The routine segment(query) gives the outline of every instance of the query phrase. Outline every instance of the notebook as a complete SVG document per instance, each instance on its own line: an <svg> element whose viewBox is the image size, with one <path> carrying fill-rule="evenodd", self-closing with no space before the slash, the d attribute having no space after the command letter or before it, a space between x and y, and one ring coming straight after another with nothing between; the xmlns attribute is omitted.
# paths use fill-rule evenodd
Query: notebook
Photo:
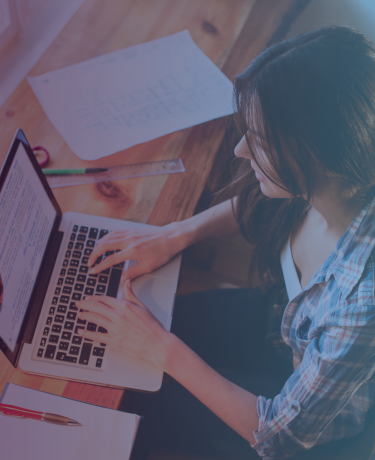
<svg viewBox="0 0 375 460"><path fill-rule="evenodd" d="M96 406L80 402L12 384L7 384L0 401L1 403L13 405L26 409L61 415L80 422L83 426L63 426L35 420L18 418L0 415L1 458L8 460L32 459L45 460L80 460L84 459L97 460L109 459L114 460L125 460L129 459L140 420L139 416Z"/></svg>
<svg viewBox="0 0 375 460"><path fill-rule="evenodd" d="M84 339L77 333L80 328L106 333L105 329L93 323L83 321L78 318L77 302L87 295L107 295L122 299L122 287L120 280L122 272L138 261L124 261L94 276L88 273L88 258L97 241L110 231L145 226L137 223L72 212L62 213L22 131L18 129L0 173L0 338L3 351L13 365L18 365L28 373L115 387L137 389L145 391L158 391L162 381L162 371L154 365L131 357L105 344ZM152 273L140 277L132 282L133 292L159 320L166 329L170 329L181 258L177 256L167 264ZM111 255L109 251L101 257Z"/></svg>

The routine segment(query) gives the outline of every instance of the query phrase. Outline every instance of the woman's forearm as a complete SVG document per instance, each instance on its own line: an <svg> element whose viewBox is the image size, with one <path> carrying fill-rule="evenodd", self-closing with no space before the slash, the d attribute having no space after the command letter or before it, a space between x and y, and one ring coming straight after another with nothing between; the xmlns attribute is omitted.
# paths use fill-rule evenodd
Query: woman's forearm
<svg viewBox="0 0 375 460"><path fill-rule="evenodd" d="M255 443L253 431L258 429L259 421L257 410L257 397L251 393L243 389L224 378L209 366L185 344L173 334L168 334L167 342L165 347L165 351L162 355L163 362L158 363L167 373L181 384L214 413L229 426L249 442Z"/></svg>
<svg viewBox="0 0 375 460"><path fill-rule="evenodd" d="M204 211L183 221L176 222L170 225L177 229L183 242L183 247L185 248L198 242L208 237L219 237L232 234L240 231L238 224L233 213L231 200L228 200ZM234 198L234 206L236 203L237 198Z"/></svg>

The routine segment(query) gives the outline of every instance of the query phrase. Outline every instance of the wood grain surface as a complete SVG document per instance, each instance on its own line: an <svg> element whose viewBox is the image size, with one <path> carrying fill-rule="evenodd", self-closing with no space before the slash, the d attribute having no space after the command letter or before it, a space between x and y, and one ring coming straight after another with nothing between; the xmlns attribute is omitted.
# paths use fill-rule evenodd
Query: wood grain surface
<svg viewBox="0 0 375 460"><path fill-rule="evenodd" d="M218 119L164 136L95 161L84 161L75 156L45 114L25 79L0 110L0 163L4 159L17 127L21 127L32 145L44 145L51 154L50 168L110 166L178 158L182 158L186 169L186 173L167 176L157 176L54 189L54 193L63 212L73 211L158 225L187 218L193 214L212 170L215 159L220 151L221 164L225 164L234 153L223 148L227 123L227 118ZM112 0L86 0L29 74L34 76L107 53L188 29L194 41L230 80L247 67L252 60L280 30L285 29L299 11L298 5L306 4L305 0ZM112 408L117 408L124 392L120 390L29 375L12 367L0 351L0 393L7 381L75 399Z"/></svg>

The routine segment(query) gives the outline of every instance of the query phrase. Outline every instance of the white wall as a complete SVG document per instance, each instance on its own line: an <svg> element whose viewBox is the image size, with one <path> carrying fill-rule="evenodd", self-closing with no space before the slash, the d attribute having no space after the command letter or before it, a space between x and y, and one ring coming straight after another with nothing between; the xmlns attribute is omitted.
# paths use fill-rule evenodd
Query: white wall
<svg viewBox="0 0 375 460"><path fill-rule="evenodd" d="M352 27L360 32L366 34L375 44L375 0L312 0L292 26L288 34L288 38L300 33L305 32L329 25L343 25Z"/></svg>

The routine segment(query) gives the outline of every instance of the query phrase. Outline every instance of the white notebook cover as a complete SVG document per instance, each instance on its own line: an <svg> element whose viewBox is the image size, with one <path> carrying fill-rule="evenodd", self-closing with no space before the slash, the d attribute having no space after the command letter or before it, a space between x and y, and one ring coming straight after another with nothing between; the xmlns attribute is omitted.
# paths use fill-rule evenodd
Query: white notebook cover
<svg viewBox="0 0 375 460"><path fill-rule="evenodd" d="M82 427L63 426L27 419L21 419L0 415L0 458L4 460L18 460L22 459L39 460L82 460L86 459L95 460L109 459L114 460L125 460L129 459L140 419L137 415L125 413L80 402L12 384L8 384L0 400L4 404L9 404L32 410L53 413L66 416L81 423Z"/></svg>

